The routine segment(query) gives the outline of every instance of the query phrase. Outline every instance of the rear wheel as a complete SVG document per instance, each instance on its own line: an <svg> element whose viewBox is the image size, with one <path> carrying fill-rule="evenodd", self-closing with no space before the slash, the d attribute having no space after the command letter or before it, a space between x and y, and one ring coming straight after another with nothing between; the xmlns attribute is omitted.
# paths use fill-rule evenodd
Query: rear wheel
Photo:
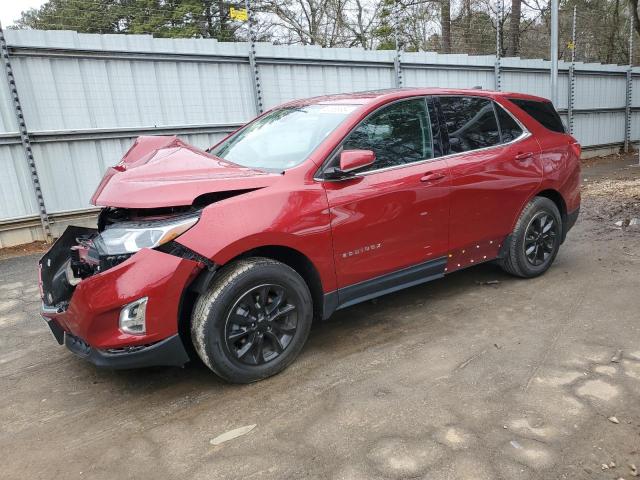
<svg viewBox="0 0 640 480"><path fill-rule="evenodd" d="M207 293L197 300L192 318L191 334L193 343L202 361L218 375L228 381L236 383L249 383L278 373L291 363L301 350L309 334L313 312L311 295L305 282L295 271L286 265L270 259L256 257L238 261L224 268Z"/></svg>
<svg viewBox="0 0 640 480"><path fill-rule="evenodd" d="M500 261L501 267L510 274L525 278L531 278L542 274L551 266L558 252L561 243L562 225L562 218L554 202L544 197L535 197L524 209L511 236L507 240L505 245L504 256Z"/></svg>

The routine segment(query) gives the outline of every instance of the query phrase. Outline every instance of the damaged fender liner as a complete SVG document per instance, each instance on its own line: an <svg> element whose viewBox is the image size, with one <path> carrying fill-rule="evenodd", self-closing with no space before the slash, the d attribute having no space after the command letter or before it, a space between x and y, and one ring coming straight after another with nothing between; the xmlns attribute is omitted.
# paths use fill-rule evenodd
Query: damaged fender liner
<svg viewBox="0 0 640 480"><path fill-rule="evenodd" d="M98 367L114 369L129 369L156 366L184 366L190 359L178 333L172 336L153 344L128 348L101 350L90 346L81 339L63 330L56 321L45 318L52 333L58 342L65 345L70 351L81 358L90 362Z"/></svg>

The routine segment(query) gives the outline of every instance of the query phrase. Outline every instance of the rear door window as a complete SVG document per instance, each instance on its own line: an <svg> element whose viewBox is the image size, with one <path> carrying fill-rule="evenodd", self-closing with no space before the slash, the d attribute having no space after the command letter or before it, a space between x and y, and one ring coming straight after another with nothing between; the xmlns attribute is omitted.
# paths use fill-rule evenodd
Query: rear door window
<svg viewBox="0 0 640 480"><path fill-rule="evenodd" d="M506 112L504 108L495 103L495 107L501 133L502 143L508 143L516 139L523 134L523 130L510 114Z"/></svg>
<svg viewBox="0 0 640 480"><path fill-rule="evenodd" d="M351 132L343 144L343 150L372 150L376 156L374 164L360 171L375 170L433 158L433 143L429 116L425 98L398 102L382 108L366 119Z"/></svg>
<svg viewBox="0 0 640 480"><path fill-rule="evenodd" d="M484 98L463 96L443 96L439 98L448 133L450 153L460 153L493 146L501 143L500 133L492 101Z"/></svg>
<svg viewBox="0 0 640 480"><path fill-rule="evenodd" d="M551 102L536 101L514 98L508 99L515 104L546 128L557 133L565 133L564 126L559 115L553 106Z"/></svg>

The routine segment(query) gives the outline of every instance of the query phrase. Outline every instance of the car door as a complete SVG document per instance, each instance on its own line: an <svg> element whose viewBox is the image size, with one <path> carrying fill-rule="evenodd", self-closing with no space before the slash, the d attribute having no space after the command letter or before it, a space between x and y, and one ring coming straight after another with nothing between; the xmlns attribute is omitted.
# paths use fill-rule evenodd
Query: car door
<svg viewBox="0 0 640 480"><path fill-rule="evenodd" d="M448 234L448 202L449 182L446 161L439 159L441 146L439 134L433 135L430 118L435 116L433 106L424 98L412 98L384 106L371 114L349 133L332 161L337 164L340 152L344 150L372 150L376 156L374 164L359 170L353 179L324 183L330 210L336 271L341 304L352 298L363 297L375 290L390 289L410 281L419 282L421 277L443 272L445 262L435 260L446 255ZM385 282L369 281L411 266L418 266L395 277L386 277ZM359 284L351 293L345 292L344 287Z"/></svg>
<svg viewBox="0 0 640 480"><path fill-rule="evenodd" d="M452 258L448 271L495 257L503 240L511 231L514 222L526 202L539 186L542 179L542 170L540 160L540 149L538 143L515 118L502 107L488 98L468 96L438 96L441 119L446 123L448 160L451 175L450 212L450 246Z"/></svg>

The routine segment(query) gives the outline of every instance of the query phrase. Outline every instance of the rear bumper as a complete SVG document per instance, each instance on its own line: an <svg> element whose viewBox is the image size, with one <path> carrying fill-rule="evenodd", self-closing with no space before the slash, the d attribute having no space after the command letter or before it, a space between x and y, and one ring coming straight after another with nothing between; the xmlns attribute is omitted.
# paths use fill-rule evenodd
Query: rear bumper
<svg viewBox="0 0 640 480"><path fill-rule="evenodd" d="M567 213L565 222L563 230L563 235L562 240L564 241L568 232L571 230L577 221L578 217L579 217L580 207L577 207L573 212Z"/></svg>
<svg viewBox="0 0 640 480"><path fill-rule="evenodd" d="M81 358L90 362L99 367L114 369L129 369L156 366L182 366L189 361L189 357L178 334L172 336L154 344L103 350L92 347L83 340L63 330L56 321L43 317L47 323L54 337L59 344L63 344L73 353Z"/></svg>

